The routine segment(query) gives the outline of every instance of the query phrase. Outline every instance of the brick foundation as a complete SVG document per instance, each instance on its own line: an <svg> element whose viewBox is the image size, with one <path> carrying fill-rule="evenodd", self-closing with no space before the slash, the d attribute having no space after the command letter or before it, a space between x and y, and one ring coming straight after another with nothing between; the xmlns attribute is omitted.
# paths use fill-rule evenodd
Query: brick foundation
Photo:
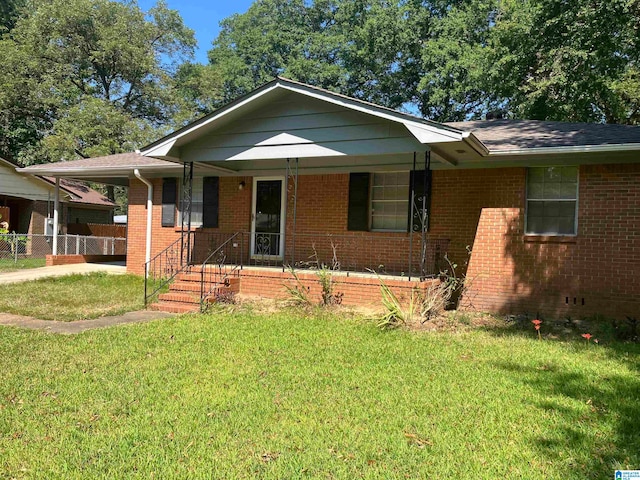
<svg viewBox="0 0 640 480"><path fill-rule="evenodd" d="M111 262L126 261L126 255L56 255L58 256L50 255L46 255L46 266L52 266L85 263L100 263Z"/></svg>
<svg viewBox="0 0 640 480"><path fill-rule="evenodd" d="M252 296L276 299L286 299L288 295L285 285L292 286L297 286L298 284L290 272L275 269L259 268L250 268L240 271L240 288L239 293L245 296ZM342 294L342 304L350 306L365 306L377 309L381 307L381 300L380 281L375 277L360 275L349 275L337 273L332 276L333 294ZM400 300L406 302L414 289L423 290L435 280L421 282L389 278L383 278L384 282L396 296ZM301 285L309 289L309 297L313 303L320 303L322 298L322 291L317 273L297 271L296 274Z"/></svg>

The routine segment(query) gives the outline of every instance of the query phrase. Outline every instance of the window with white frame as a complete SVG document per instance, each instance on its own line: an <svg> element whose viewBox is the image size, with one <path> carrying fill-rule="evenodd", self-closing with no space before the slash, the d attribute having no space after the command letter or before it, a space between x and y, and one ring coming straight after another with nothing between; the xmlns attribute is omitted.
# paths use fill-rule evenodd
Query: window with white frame
<svg viewBox="0 0 640 480"><path fill-rule="evenodd" d="M194 176L192 186L191 215L191 227L200 227L203 223L203 177L198 177ZM180 202L181 202L178 218L178 225L181 225L182 219L182 215L184 211L183 199L181 194Z"/></svg>
<svg viewBox="0 0 640 480"><path fill-rule="evenodd" d="M410 176L409 172L386 172L384 173L374 173L371 185L371 229L381 231L407 231L409 200Z"/></svg>
<svg viewBox="0 0 640 480"><path fill-rule="evenodd" d="M553 235L577 235L578 166L556 166L554 167L529 167L527 175L527 195L526 234Z"/></svg>

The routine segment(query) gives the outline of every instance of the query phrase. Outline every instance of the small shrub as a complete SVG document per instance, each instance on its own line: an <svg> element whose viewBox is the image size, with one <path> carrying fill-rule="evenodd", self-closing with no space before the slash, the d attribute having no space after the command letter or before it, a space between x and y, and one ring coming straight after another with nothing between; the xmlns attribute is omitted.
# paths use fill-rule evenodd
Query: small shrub
<svg viewBox="0 0 640 480"><path fill-rule="evenodd" d="M289 267L289 271L294 279L294 284L292 285L285 283L283 285L286 290L288 295L287 302L288 303L294 306L311 306L313 303L310 298L310 288L304 285L295 271L293 267Z"/></svg>
<svg viewBox="0 0 640 480"><path fill-rule="evenodd" d="M322 265L316 272L321 288L322 304L324 306L333 306L342 304L343 293L334 292L333 277L332 270L326 267L326 265Z"/></svg>
<svg viewBox="0 0 640 480"><path fill-rule="evenodd" d="M392 329L411 324L415 322L419 314L420 299L418 293L413 289L409 301L409 305L405 308L399 299L393 292L382 280L378 275L380 283L382 300L385 311L377 326L383 329Z"/></svg>
<svg viewBox="0 0 640 480"><path fill-rule="evenodd" d="M437 317L441 316L448 307L450 303L453 290L452 284L445 282L438 283L434 283L426 288L420 302L420 312L421 322L424 323Z"/></svg>

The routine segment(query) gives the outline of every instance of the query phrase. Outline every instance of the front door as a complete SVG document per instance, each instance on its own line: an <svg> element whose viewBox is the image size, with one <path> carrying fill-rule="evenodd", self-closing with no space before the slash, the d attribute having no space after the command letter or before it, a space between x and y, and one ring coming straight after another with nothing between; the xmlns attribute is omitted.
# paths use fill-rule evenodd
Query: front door
<svg viewBox="0 0 640 480"><path fill-rule="evenodd" d="M282 177L277 178L254 178L251 247L252 257L259 258L282 259L284 246L284 211L285 201Z"/></svg>

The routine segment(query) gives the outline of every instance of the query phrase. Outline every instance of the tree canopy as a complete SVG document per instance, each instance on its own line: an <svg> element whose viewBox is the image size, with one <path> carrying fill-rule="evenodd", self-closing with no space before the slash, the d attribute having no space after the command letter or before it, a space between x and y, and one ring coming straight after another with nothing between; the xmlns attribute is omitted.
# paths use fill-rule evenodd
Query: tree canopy
<svg viewBox="0 0 640 480"><path fill-rule="evenodd" d="M246 13L226 19L209 55L210 63L224 73L225 99L230 99L255 87L276 75L282 75L395 108L403 107L435 120L448 121L482 116L497 109L514 118L626 123L639 123L640 75L638 71L640 4L637 0L398 0L320 0L309 2L302 0L257 0Z"/></svg>
<svg viewBox="0 0 640 480"><path fill-rule="evenodd" d="M0 63L4 68L0 81L0 154L25 164L120 152L137 147L281 75L393 108L403 109L442 122L482 117L495 110L513 118L640 124L640 0L256 0L246 12L222 20L220 34L214 39L207 66L193 62L194 36L178 14L161 1L146 13L132 0L5 0L0 9Z"/></svg>
<svg viewBox="0 0 640 480"><path fill-rule="evenodd" d="M1 146L6 153L26 164L44 161L61 160L91 155L117 153L151 139L161 130L171 128L177 113L187 106L178 97L173 79L180 63L191 57L195 43L193 32L185 26L177 12L169 9L161 2L145 14L135 4L106 0L34 0L25 7L12 28L0 42L0 62L9 74L0 76L0 122L5 133Z"/></svg>

